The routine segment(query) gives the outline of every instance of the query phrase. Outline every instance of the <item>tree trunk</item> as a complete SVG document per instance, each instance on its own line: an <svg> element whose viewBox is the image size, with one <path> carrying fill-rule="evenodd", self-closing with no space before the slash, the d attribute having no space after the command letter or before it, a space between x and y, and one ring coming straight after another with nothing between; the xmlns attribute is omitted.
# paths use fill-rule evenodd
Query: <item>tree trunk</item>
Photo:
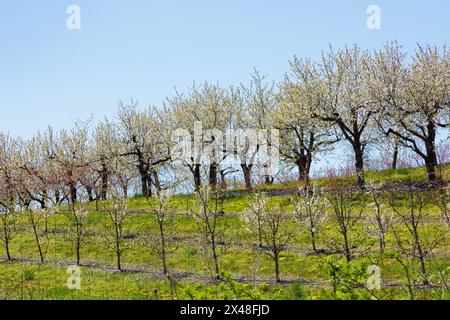
<svg viewBox="0 0 450 320"><path fill-rule="evenodd" d="M161 255L163 267L163 273L166 277L168 275L168 271L166 259L166 247L164 231L162 222L159 225L160 232L161 246Z"/></svg>
<svg viewBox="0 0 450 320"><path fill-rule="evenodd" d="M379 240L380 250L380 254L383 254L385 249L385 241L383 236L381 236Z"/></svg>
<svg viewBox="0 0 450 320"><path fill-rule="evenodd" d="M222 170L220 170L220 189L222 190L226 190L227 188L227 184L225 174L226 173Z"/></svg>
<svg viewBox="0 0 450 320"><path fill-rule="evenodd" d="M201 174L200 170L201 166L200 164L194 164L193 174L194 178L195 191L198 191L201 187Z"/></svg>
<svg viewBox="0 0 450 320"><path fill-rule="evenodd" d="M32 226L35 239L38 249L40 258L40 262L43 264L45 261L44 255L42 249L39 236L38 233L38 231L35 223L34 222Z"/></svg>
<svg viewBox="0 0 450 320"><path fill-rule="evenodd" d="M87 188L86 186L86 190L88 195L88 200L89 202L93 202L94 200L93 192L93 188L89 186Z"/></svg>
<svg viewBox="0 0 450 320"><path fill-rule="evenodd" d="M117 267L119 271L122 271L121 260L121 254L119 253L117 253Z"/></svg>
<svg viewBox="0 0 450 320"><path fill-rule="evenodd" d="M103 167L101 173L101 198L102 200L106 200L107 199L108 181L108 173L105 167Z"/></svg>
<svg viewBox="0 0 450 320"><path fill-rule="evenodd" d="M148 197L149 193L148 184L147 173L140 170L141 184L142 196L144 197Z"/></svg>
<svg viewBox="0 0 450 320"><path fill-rule="evenodd" d="M168 271L166 259L165 249L163 247L162 251L163 250L162 256L163 268L163 273L166 277L168 275Z"/></svg>
<svg viewBox="0 0 450 320"><path fill-rule="evenodd" d="M45 188L43 191L42 201L40 202L41 206L41 209L46 209L47 205L48 197L48 192Z"/></svg>
<svg viewBox="0 0 450 320"><path fill-rule="evenodd" d="M414 228L415 237L416 245L418 252L418 257L420 261L421 270L424 280L424 284L427 285L429 284L427 276L427 273L425 261L425 255L422 249L421 243L420 242L418 233L416 228Z"/></svg>
<svg viewBox="0 0 450 320"><path fill-rule="evenodd" d="M265 174L264 177L264 181L265 185L269 185L273 184L273 180L271 176L269 174Z"/></svg>
<svg viewBox="0 0 450 320"><path fill-rule="evenodd" d="M241 167L244 175L245 187L246 189L250 189L252 187L251 174L252 169L252 165L241 164Z"/></svg>
<svg viewBox="0 0 450 320"><path fill-rule="evenodd" d="M59 191L55 190L54 194L55 198L55 203L59 205L60 203L60 195Z"/></svg>
<svg viewBox="0 0 450 320"><path fill-rule="evenodd" d="M72 204L75 204L77 201L77 193L76 182L72 181L69 182L70 196L70 200Z"/></svg>
<svg viewBox="0 0 450 320"><path fill-rule="evenodd" d="M213 233L211 236L211 247L213 255L213 257L215 268L216 275L217 279L220 279L219 269L218 258L216 250L216 245L215 236Z"/></svg>
<svg viewBox="0 0 450 320"><path fill-rule="evenodd" d="M217 164L213 163L214 164L210 164L209 169L209 184L213 191L217 189Z"/></svg>
<svg viewBox="0 0 450 320"><path fill-rule="evenodd" d="M434 127L429 126L428 130L429 134L429 138L425 141L426 153L426 157L424 158L427 172L428 180L430 181L434 181L436 180L436 176L435 167L437 164L437 157L435 147L435 131Z"/></svg>
<svg viewBox="0 0 450 320"><path fill-rule="evenodd" d="M399 150L399 146L397 142L395 142L393 154L391 168L392 169L396 170L397 169L398 157Z"/></svg>
<svg viewBox="0 0 450 320"><path fill-rule="evenodd" d="M258 246L259 248L263 248L262 235L262 231L261 220L262 219L258 218L258 244L259 242Z"/></svg>
<svg viewBox="0 0 450 320"><path fill-rule="evenodd" d="M80 239L77 240L76 249L76 254L77 266L81 265L80 264L80 254L81 246Z"/></svg>
<svg viewBox="0 0 450 320"><path fill-rule="evenodd" d="M9 246L9 238L7 237L5 237L5 242L4 240L6 255L8 261L12 260L11 259L11 256Z"/></svg>
<svg viewBox="0 0 450 320"><path fill-rule="evenodd" d="M275 278L277 283L280 283L281 281L279 269L279 253L276 249L274 252L275 271Z"/></svg>
<svg viewBox="0 0 450 320"><path fill-rule="evenodd" d="M344 238L344 252L346 259L346 260L348 264L351 260L351 254L348 239L347 232L344 230L343 234Z"/></svg>
<svg viewBox="0 0 450 320"><path fill-rule="evenodd" d="M147 174L147 182L148 190L147 197L152 197L153 195L153 181L152 176L151 174Z"/></svg>
<svg viewBox="0 0 450 320"><path fill-rule="evenodd" d="M314 252L317 252L315 237L315 233L312 229L311 232L311 236L312 244L312 248Z"/></svg>
<svg viewBox="0 0 450 320"><path fill-rule="evenodd" d="M426 167L428 179L430 181L434 181L436 180L435 165L433 165L433 160L431 160L428 158L427 160Z"/></svg>
<svg viewBox="0 0 450 320"><path fill-rule="evenodd" d="M355 167L358 180L358 185L360 188L364 188L365 186L364 168L364 164L363 149L359 141L356 141L353 145L353 147L355 155Z"/></svg>
<svg viewBox="0 0 450 320"><path fill-rule="evenodd" d="M309 153L305 154L307 155L303 155L298 158L296 162L299 172L299 182L304 182L305 184L309 184L309 176L312 160L312 155Z"/></svg>
<svg viewBox="0 0 450 320"><path fill-rule="evenodd" d="M153 171L153 174L152 172L155 188L158 194L162 189L159 177L157 171Z"/></svg>
<svg viewBox="0 0 450 320"><path fill-rule="evenodd" d="M117 267L118 271L120 271L122 272L121 255L120 243L119 240L116 240L116 251Z"/></svg>

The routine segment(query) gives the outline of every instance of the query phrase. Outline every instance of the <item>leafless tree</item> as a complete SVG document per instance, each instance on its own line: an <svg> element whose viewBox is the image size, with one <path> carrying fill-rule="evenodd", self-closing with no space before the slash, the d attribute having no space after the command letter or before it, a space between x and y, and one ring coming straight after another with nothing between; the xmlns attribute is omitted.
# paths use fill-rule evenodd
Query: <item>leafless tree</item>
<svg viewBox="0 0 450 320"><path fill-rule="evenodd" d="M107 214L109 219L105 224L105 229L109 236L112 243L108 243L116 255L116 263L118 271L123 271L122 266L122 257L123 253L126 249L125 236L123 229L128 217L128 203L127 198L119 191L113 189L110 193L110 200L101 203L101 210Z"/></svg>
<svg viewBox="0 0 450 320"><path fill-rule="evenodd" d="M47 209L27 210L26 213L28 223L31 228L38 251L39 255L40 263L45 263L45 257L47 253L49 242L48 234L43 229L42 231L44 225L44 229L47 223L51 209L45 208Z"/></svg>
<svg viewBox="0 0 450 320"><path fill-rule="evenodd" d="M153 252L155 252L160 258L162 263L164 275L169 276L169 271L167 261L167 256L171 239L172 235L173 237L175 218L175 208L171 202L172 200L167 191L161 191L156 195L155 199L149 199L152 213L156 221L158 228L158 235L149 239L149 244Z"/></svg>
<svg viewBox="0 0 450 320"><path fill-rule="evenodd" d="M72 231L75 249L76 257L76 264L80 266L81 258L81 250L83 246L86 233L86 222L88 215L87 209L77 205L71 204L70 209L72 221Z"/></svg>
<svg viewBox="0 0 450 320"><path fill-rule="evenodd" d="M1 239L4 245L6 254L6 258L9 262L12 258L10 251L10 244L13 238L17 219L17 213L15 209L15 204L10 197L9 199L2 200L1 198L0 203L0 218L2 233Z"/></svg>
<svg viewBox="0 0 450 320"><path fill-rule="evenodd" d="M448 185L446 186L441 185L438 189L436 197L436 203L438 204L440 212L441 217L444 223L449 227L450 227L450 188Z"/></svg>
<svg viewBox="0 0 450 320"><path fill-rule="evenodd" d="M396 241L398 247L404 255L411 256L419 262L424 284L428 284L428 276L426 262L428 256L432 253L434 249L440 245L445 238L445 234L436 229L434 230L432 235L426 232L424 217L429 214L426 211L429 204L429 200L427 195L415 191L413 185L409 181L408 186L406 209L405 211L402 207L401 199L393 193L390 198L390 205L397 218L406 229L406 235L398 226L394 225L393 229Z"/></svg>
<svg viewBox="0 0 450 320"><path fill-rule="evenodd" d="M245 213L245 218L247 222L252 228L252 229L256 231L258 239L258 247L261 248L263 247L262 221L262 219L264 212L267 208L267 196L263 193L255 193L249 203L250 211Z"/></svg>
<svg viewBox="0 0 450 320"><path fill-rule="evenodd" d="M245 218L249 228L258 234L258 241L260 241L261 250L272 258L274 264L275 278L276 282L281 282L280 273L280 253L287 248L286 247L292 236L292 230L289 225L287 215L282 204L272 208L267 202L267 195L263 193L261 194L256 194L251 203L251 210L247 212Z"/></svg>
<svg viewBox="0 0 450 320"><path fill-rule="evenodd" d="M18 188L18 168L17 145L17 141L9 136L0 133L0 219L2 230L2 236L1 238L5 247L6 255L7 259L11 261L10 244L14 234L15 224L17 217L17 212L16 208L17 204Z"/></svg>
<svg viewBox="0 0 450 320"><path fill-rule="evenodd" d="M220 202L220 192L213 192L209 185L203 185L196 193L195 206L191 213L195 218L198 229L201 234L203 247L206 257L211 257L214 265L214 274L216 278L220 279L219 254L219 247L223 241L225 227L224 223L220 223L220 210L219 206Z"/></svg>
<svg viewBox="0 0 450 320"><path fill-rule="evenodd" d="M328 200L331 205L337 225L337 230L340 237L330 236L329 243L339 252L343 253L348 263L353 259L356 251L362 243L362 237L358 232L358 223L364 212L364 208L357 209L354 202L359 198L359 194L351 190L343 190L342 187L328 194Z"/></svg>
<svg viewBox="0 0 450 320"><path fill-rule="evenodd" d="M324 223L327 216L326 208L327 206L326 199L323 193L316 184L312 188L308 186L305 188L300 190L298 194L292 198L292 202L296 219L300 226L305 229L310 233L311 237L312 251L317 252L318 251L316 245L316 239L320 229Z"/></svg>
<svg viewBox="0 0 450 320"><path fill-rule="evenodd" d="M365 224L366 229L369 236L373 237L379 241L379 250L382 255L385 251L386 243L386 235L389 229L392 225L393 219L393 214L388 214L387 209L385 205L382 200L382 196L379 194L380 190L378 190L372 183L368 183L368 193L372 202L368 206L372 209L373 213L367 213L363 220Z"/></svg>

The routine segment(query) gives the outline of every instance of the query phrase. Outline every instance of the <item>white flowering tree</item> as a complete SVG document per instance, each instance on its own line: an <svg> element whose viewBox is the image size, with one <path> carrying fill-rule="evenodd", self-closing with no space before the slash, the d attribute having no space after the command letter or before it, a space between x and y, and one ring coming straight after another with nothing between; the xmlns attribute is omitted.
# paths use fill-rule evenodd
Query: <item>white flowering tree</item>
<svg viewBox="0 0 450 320"><path fill-rule="evenodd" d="M232 156L238 163L243 175L245 187L248 189L252 187L252 176L256 165L265 165L262 160L258 155L264 147L270 145L269 137L264 135L262 130L274 128L274 123L272 118L275 108L276 101L275 82L267 80L267 77L255 69L251 75L251 80L249 84L242 84L235 88L231 88L231 99L233 106L233 112L232 123L230 133L227 137L227 154ZM266 184L271 182L271 178L267 173L264 176Z"/></svg>
<svg viewBox="0 0 450 320"><path fill-rule="evenodd" d="M226 225L220 220L220 210L219 206L220 200L220 195L218 192L214 192L208 184L205 184L196 192L195 205L191 213L195 219L198 230L201 235L201 245L206 258L207 266L210 271L216 278L220 279L220 255L223 249L224 236ZM214 271L211 271L210 266L210 261L212 259Z"/></svg>
<svg viewBox="0 0 450 320"><path fill-rule="evenodd" d="M129 217L129 213L128 200L124 194L119 190L112 188L110 191L110 201L102 202L101 206L101 210L106 213L108 217L107 222L103 225L108 237L107 243L110 248L116 255L116 264L118 271L123 271L123 254L128 248L126 241L126 235L124 229Z"/></svg>
<svg viewBox="0 0 450 320"><path fill-rule="evenodd" d="M17 144L16 140L7 135L0 133L0 207L1 239L4 246L7 260L11 260L10 244L14 236L15 225L17 217L16 207L17 203L18 183L17 184L18 169L16 164L18 160L17 153Z"/></svg>
<svg viewBox="0 0 450 320"><path fill-rule="evenodd" d="M267 195L264 193L255 193L250 202L250 210L247 211L244 217L249 229L258 236L259 245L263 253L267 254L274 262L275 282L281 282L280 271L280 256L283 250L285 250L292 237L292 227L290 226L288 216L284 210L283 204L276 206L270 204L267 200Z"/></svg>
<svg viewBox="0 0 450 320"><path fill-rule="evenodd" d="M87 122L77 122L73 128L69 130L63 129L55 134L51 127L43 134L42 141L42 148L45 150L47 158L51 160L51 165L55 173L57 181L54 183L59 183L59 187L70 203L76 203L78 196L78 188L81 175L84 169L88 166L90 161L89 156L89 138L88 131L89 121Z"/></svg>
<svg viewBox="0 0 450 320"><path fill-rule="evenodd" d="M405 63L406 55L399 44L394 42L386 45L384 49L377 52L372 72L371 80L372 101L375 101L382 114L380 125L381 130L387 135L395 137L401 145L412 150L424 160L429 180L436 180L435 168L437 164L436 145L437 132L440 127L448 131L449 126L450 102L450 52L446 46L440 47L418 47L411 65Z"/></svg>
<svg viewBox="0 0 450 320"><path fill-rule="evenodd" d="M241 90L244 96L244 104L243 121L238 122L238 125L259 130L268 130L274 128L272 116L275 109L276 101L276 82L268 80L266 75L261 74L256 68L251 75L251 81L248 86L241 84ZM269 137L259 134L256 140L256 145L252 146L250 141L249 145L241 138L241 153L240 160L247 188L249 181L251 184L251 175L252 167L257 163L262 166L261 170L264 177L265 184L269 184L273 182L273 178L271 174L266 171L268 164L264 163L260 157L260 161L255 161L255 152L258 153L261 149L272 145ZM279 147L274 145L273 147Z"/></svg>
<svg viewBox="0 0 450 320"><path fill-rule="evenodd" d="M326 198L320 189L316 184L312 187L308 187L300 191L296 196L292 198L292 202L296 219L300 226L309 232L311 239L312 249L314 252L318 252L317 245L317 236L320 229L323 225L327 216L326 210L327 206Z"/></svg>
<svg viewBox="0 0 450 320"><path fill-rule="evenodd" d="M94 164L94 169L98 175L100 180L99 195L102 200L107 200L107 192L112 171L112 163L115 158L119 157L122 145L119 140L117 128L113 122L106 119L103 121L98 123L95 128L93 134L93 144L92 149Z"/></svg>
<svg viewBox="0 0 450 320"><path fill-rule="evenodd" d="M184 161L183 164L188 167L193 176L195 191L201 187L202 165L208 166L208 180L210 185L213 189L217 188L218 169L220 164L226 156L223 143L225 132L230 126L233 113L233 105L231 104L229 91L212 84L206 82L202 85L198 86L194 83L193 87L185 94L178 93L174 98L168 99L168 103L173 111L175 120L176 128L187 130L191 137L192 152L188 161ZM193 134L197 131L197 135Z"/></svg>
<svg viewBox="0 0 450 320"><path fill-rule="evenodd" d="M319 71L312 77L308 76L309 72L308 65L296 64L296 72L302 80L301 84L309 94L317 96L321 101L311 109L312 115L317 118L336 126L345 140L350 143L354 153L356 171L358 178L358 185L363 188L365 183L364 174L364 157L366 148L373 139L375 128L373 118L374 110L370 102L367 88L368 70L370 62L370 54L355 45L352 47L348 47L335 51L331 48L329 52L323 54L322 62L316 66Z"/></svg>
<svg viewBox="0 0 450 320"><path fill-rule="evenodd" d="M138 103L132 100L129 106L120 101L118 114L119 124L119 138L122 144L123 148L120 156L129 157L134 161L140 176L142 195L147 197L152 195L152 187L159 188L157 176L159 168L170 160L170 146L168 144L166 132L170 132L171 128L169 123L162 123L161 120L161 111L154 107L150 107L142 111L138 109Z"/></svg>
<svg viewBox="0 0 450 320"><path fill-rule="evenodd" d="M382 255L385 251L386 245L386 235L388 231L391 227L393 222L393 213L389 214L383 200L381 192L373 183L369 183L368 188L368 193L370 197L371 201L368 205L369 209L365 216L363 221L368 235L373 238L379 242L379 251Z"/></svg>
<svg viewBox="0 0 450 320"><path fill-rule="evenodd" d="M170 195L167 191L163 190L156 195L155 199L149 200L150 208L158 227L157 234L151 234L147 242L151 250L161 259L164 275L170 278L167 257L173 246L172 240L175 227L175 207L172 203L172 199Z"/></svg>
<svg viewBox="0 0 450 320"><path fill-rule="evenodd" d="M294 58L291 62L292 75L292 79L287 78L283 84L277 98L277 105L272 117L276 127L281 130L281 137L280 152L286 162L296 165L299 173L298 180L309 184L309 176L313 159L315 155L322 151L330 150L333 143L337 142L339 138L334 127L330 126L324 121L318 117L313 117L313 110L319 110L321 101L316 93L321 82L313 83L319 79L318 71L315 66L310 60Z"/></svg>

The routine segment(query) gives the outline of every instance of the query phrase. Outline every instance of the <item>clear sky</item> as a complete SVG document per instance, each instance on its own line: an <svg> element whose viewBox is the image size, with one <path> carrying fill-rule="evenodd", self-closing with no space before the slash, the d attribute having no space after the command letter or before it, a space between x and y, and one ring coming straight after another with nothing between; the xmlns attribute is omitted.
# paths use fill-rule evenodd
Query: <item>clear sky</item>
<svg viewBox="0 0 450 320"><path fill-rule="evenodd" d="M97 120L115 113L117 100L137 99L144 105L150 104L159 105L165 96L172 95L174 86L181 90L190 86L193 81L217 81L224 86L247 81L252 68L256 67L273 79L280 79L288 69L288 60L294 55L316 58L331 44L338 47L357 43L367 49L378 48L387 40L399 40L407 50L413 50L416 43L442 44L450 39L450 0L406 1L357 0L327 1L265 1L257 0L235 1L229 0L181 1L57 0L1 0L0 8L0 131L28 136L50 124L57 128L69 127L74 119L94 116ZM373 3L381 8L381 30L370 30L366 27L367 7ZM67 7L72 4L78 5L81 10L81 30L67 30Z"/></svg>

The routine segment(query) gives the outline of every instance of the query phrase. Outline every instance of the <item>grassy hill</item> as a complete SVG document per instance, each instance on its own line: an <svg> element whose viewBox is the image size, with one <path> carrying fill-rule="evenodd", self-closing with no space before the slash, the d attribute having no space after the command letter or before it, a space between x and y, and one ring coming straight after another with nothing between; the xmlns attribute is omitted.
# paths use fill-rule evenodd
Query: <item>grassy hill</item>
<svg viewBox="0 0 450 320"><path fill-rule="evenodd" d="M386 252L379 254L377 239L368 233L365 219L374 215L370 198L366 193L351 203L354 212L363 210L364 216L352 227L351 243L356 245L354 258L348 264L332 242L340 237L332 206L327 207L328 214L325 225L318 235L319 253L313 252L310 245L310 235L294 220L290 193L272 195L269 202L274 206L282 204L290 220L289 225L292 235L280 258L281 283L274 283L273 261L264 249L257 246L257 238L243 219L243 215L248 209L251 195L236 190L232 193L225 193L218 203L223 214L217 223L224 228L219 244L221 280L217 280L213 275L210 259L204 253L201 234L192 212L195 208L194 196L173 196L172 203L176 208L175 229L172 233L168 255L170 279L163 275L160 258L151 249L151 240L159 232L152 209L152 200L136 197L129 200L129 211L124 227L123 273L115 269L115 254L112 247L109 220L105 213L97 210L95 202L84 205L89 211L86 222L86 234L81 253L81 290L71 290L66 286L70 276L66 268L75 264L73 233L74 222L67 208L63 207L49 217L45 224L43 219L36 225L45 254L45 263L40 263L35 236L25 214L20 214L15 225L11 249L13 261L0 261L0 298L8 299L263 299L368 299L375 297L381 299L449 299L450 295L445 286L450 279L450 250L448 238L448 228L441 219L435 191L425 191L424 217L418 226L424 245L434 247L426 259L427 272L433 281L425 283L422 278L418 261L406 251L411 237L403 220L395 215L389 203L392 195L403 199L397 209L402 213L410 210L407 194L386 191L380 199L387 215L394 216L393 226L386 234ZM380 171L369 171L366 180L386 184L401 184L409 180L424 183L425 172L423 168ZM364 287L368 279L367 268L372 265L381 267L382 289L369 290ZM318 184L326 188L354 183L354 177L336 179L319 179ZM261 187L262 190L297 190L298 184L292 183ZM450 164L440 167L442 179L449 180ZM3 258L6 254L2 245L0 254Z"/></svg>

